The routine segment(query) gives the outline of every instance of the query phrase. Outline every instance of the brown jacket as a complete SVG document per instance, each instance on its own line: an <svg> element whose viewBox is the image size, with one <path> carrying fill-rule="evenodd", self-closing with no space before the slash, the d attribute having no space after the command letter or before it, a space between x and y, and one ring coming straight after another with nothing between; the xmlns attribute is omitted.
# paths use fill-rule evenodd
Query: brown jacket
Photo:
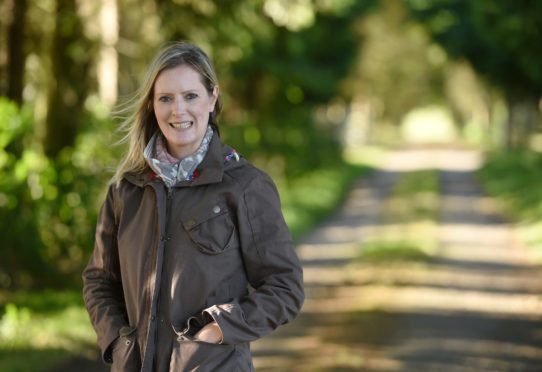
<svg viewBox="0 0 542 372"><path fill-rule="evenodd" d="M302 270L281 212L277 191L270 177L241 158L237 161L229 147L222 144L215 133L206 156L198 168L198 177L191 182L186 181L168 190L151 171L141 175L127 175L118 186L111 185L98 219L94 251L83 274L85 303L96 331L104 362L113 363L112 371L214 371L253 371L249 342L268 334L277 327L292 320L300 310L303 300ZM223 344L213 344L191 340L193 336L203 325L215 319L223 333Z"/></svg>

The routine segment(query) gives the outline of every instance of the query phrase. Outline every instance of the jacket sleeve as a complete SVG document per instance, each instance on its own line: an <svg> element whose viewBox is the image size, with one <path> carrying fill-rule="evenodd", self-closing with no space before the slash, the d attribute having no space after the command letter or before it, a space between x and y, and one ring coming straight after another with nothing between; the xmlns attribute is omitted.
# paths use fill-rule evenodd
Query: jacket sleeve
<svg viewBox="0 0 542 372"><path fill-rule="evenodd" d="M214 305L204 310L204 314L210 315L219 325L223 334L223 344L233 344L252 341L268 334L280 325L284 324L294 319L300 310L304 299L302 269L294 248L292 240L281 211L279 197L273 181L265 174L260 174L246 188L238 213L238 225L241 248L247 276L250 284L254 289L245 297L231 303Z"/></svg>
<svg viewBox="0 0 542 372"><path fill-rule="evenodd" d="M96 331L103 360L108 363L112 362L110 346L119 335L119 331L122 327L127 325L127 319L121 281L117 245L117 232L118 226L115 216L114 191L115 185L111 185L104 203L99 213L96 231L94 250L82 275L83 279L83 295L86 307L92 324Z"/></svg>

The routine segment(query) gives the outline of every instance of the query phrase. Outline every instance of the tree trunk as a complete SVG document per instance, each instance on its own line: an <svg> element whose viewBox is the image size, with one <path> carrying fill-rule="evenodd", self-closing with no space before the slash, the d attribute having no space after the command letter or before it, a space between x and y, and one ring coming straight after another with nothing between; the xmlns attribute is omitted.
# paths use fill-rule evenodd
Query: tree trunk
<svg viewBox="0 0 542 372"><path fill-rule="evenodd" d="M25 17L27 9L27 0L15 0L13 6L13 18L9 27L8 36L8 90L7 94L10 99L20 105L22 103L24 83L24 70L26 57L24 50L25 26Z"/></svg>
<svg viewBox="0 0 542 372"><path fill-rule="evenodd" d="M116 0L102 0L100 14L100 18L102 43L97 70L100 99L110 107L114 105L117 99L118 89L118 54L116 49L116 45L119 38L119 32L118 9Z"/></svg>
<svg viewBox="0 0 542 372"><path fill-rule="evenodd" d="M52 56L52 64L53 76L50 83L50 89L48 95L48 105L46 121L46 133L44 143L44 149L47 156L54 157L64 148L74 145L77 133L84 116L84 104L88 91L87 73L90 65L90 43L83 33L81 20L78 14L75 0L56 0L56 27L53 35Z"/></svg>
<svg viewBox="0 0 542 372"><path fill-rule="evenodd" d="M519 99L515 98L507 98L508 114L508 119L506 125L506 149L527 148L532 135L537 127L538 121L538 108L537 99L532 97Z"/></svg>
<svg viewBox="0 0 542 372"><path fill-rule="evenodd" d="M506 103L507 107L508 115L507 119L505 123L505 128L504 135L505 133L504 144L506 149L509 150L513 149L515 146L515 141L514 120L515 122L513 106L514 104L510 98L507 98Z"/></svg>

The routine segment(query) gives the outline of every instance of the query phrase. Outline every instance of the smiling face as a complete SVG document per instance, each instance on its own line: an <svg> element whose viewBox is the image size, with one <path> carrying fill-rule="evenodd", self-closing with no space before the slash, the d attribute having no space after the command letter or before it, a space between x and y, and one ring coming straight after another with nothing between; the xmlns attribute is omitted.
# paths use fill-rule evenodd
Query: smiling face
<svg viewBox="0 0 542 372"><path fill-rule="evenodd" d="M165 137L169 153L179 159L187 156L195 152L199 146L206 132L210 114L213 110L218 96L218 86L214 87L212 94L209 93L203 84L201 75L188 65L182 65L169 69L163 70L156 79L153 92L153 105L156 118L161 131Z"/></svg>

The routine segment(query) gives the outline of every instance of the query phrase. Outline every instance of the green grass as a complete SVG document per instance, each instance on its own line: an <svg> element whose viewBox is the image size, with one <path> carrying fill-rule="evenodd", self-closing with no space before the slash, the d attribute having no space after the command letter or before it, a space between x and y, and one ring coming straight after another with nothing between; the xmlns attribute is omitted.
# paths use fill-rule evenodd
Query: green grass
<svg viewBox="0 0 542 372"><path fill-rule="evenodd" d="M386 264L396 262L425 262L430 259L430 255L423 249L411 242L407 241L375 241L363 245L360 258L364 263L379 264Z"/></svg>
<svg viewBox="0 0 542 372"><path fill-rule="evenodd" d="M50 291L39 292L26 292L4 293L0 295L1 302L0 321L0 371L46 371L61 361L73 356L80 356L92 358L96 358L96 338L83 305L80 291Z"/></svg>
<svg viewBox="0 0 542 372"><path fill-rule="evenodd" d="M497 200L499 205L512 222L517 224L524 241L528 246L535 260L542 263L542 186L542 154L523 150L525 151L512 151L495 153L488 157L485 164L478 173L479 178L486 192Z"/></svg>
<svg viewBox="0 0 542 372"><path fill-rule="evenodd" d="M35 372L47 372L71 355L68 351L62 349L46 348L37 348L33 347L25 348L13 348L9 349L2 347L0 350L0 371L19 372L26 372L30 371Z"/></svg>
<svg viewBox="0 0 542 372"><path fill-rule="evenodd" d="M438 172L434 170L422 170L418 171L409 172L401 176L394 188L391 196L387 202L388 213L388 218L396 220L398 219L408 223L413 221L426 219L431 220L436 220L436 213L438 212L439 194L439 189Z"/></svg>
<svg viewBox="0 0 542 372"><path fill-rule="evenodd" d="M308 173L289 182L278 185L280 195L281 195L282 207L285 218L294 239L298 238L316 224L323 218L331 213L340 203L349 189L353 181L370 168L363 166L351 165L344 163L340 163L334 168L321 169Z"/></svg>
<svg viewBox="0 0 542 372"><path fill-rule="evenodd" d="M369 263L412 262L427 262L438 247L437 233L438 213L440 206L440 202L438 172L434 170L423 170L405 173L401 176L393 188L390 196L383 207L382 223L377 237L360 245L360 262Z"/></svg>
<svg viewBox="0 0 542 372"><path fill-rule="evenodd" d="M494 154L488 158L484 165L478 173L486 191L491 195L497 198L512 218L518 222L530 222L539 220L542 215L542 189L540 186L542 183L542 154L525 151L517 151L515 152L503 152Z"/></svg>

